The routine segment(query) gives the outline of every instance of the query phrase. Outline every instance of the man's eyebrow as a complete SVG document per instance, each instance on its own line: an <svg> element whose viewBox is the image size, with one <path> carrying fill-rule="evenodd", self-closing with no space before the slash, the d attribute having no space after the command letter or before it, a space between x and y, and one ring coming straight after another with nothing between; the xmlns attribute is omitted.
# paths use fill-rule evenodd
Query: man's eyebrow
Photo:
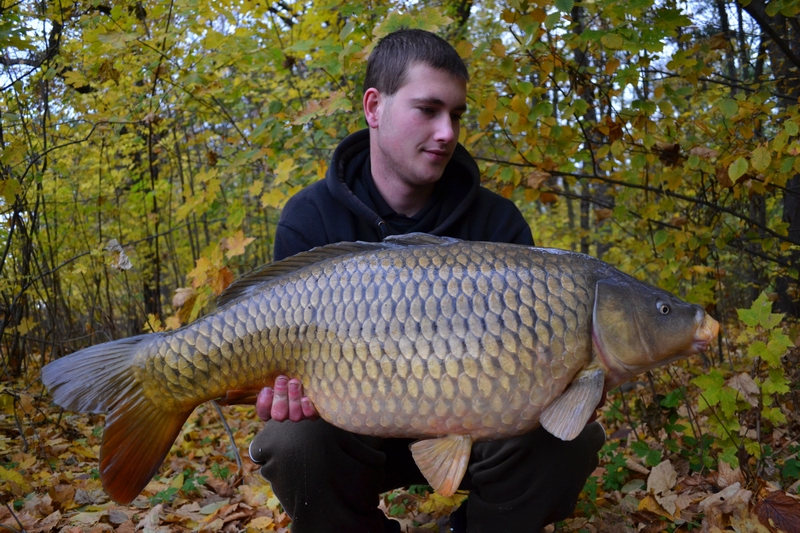
<svg viewBox="0 0 800 533"><path fill-rule="evenodd" d="M413 104L418 105L422 104L433 105L441 107L447 107L447 105L443 100L434 97L428 98L421 97L423 98L413 98L412 101ZM467 108L467 104L462 104L453 109L455 111L459 111L466 112Z"/></svg>

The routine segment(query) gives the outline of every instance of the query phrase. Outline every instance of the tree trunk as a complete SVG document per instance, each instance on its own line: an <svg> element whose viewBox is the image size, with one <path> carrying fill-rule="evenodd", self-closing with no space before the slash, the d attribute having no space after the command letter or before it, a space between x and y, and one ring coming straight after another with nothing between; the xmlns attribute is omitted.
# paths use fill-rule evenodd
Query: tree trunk
<svg viewBox="0 0 800 533"><path fill-rule="evenodd" d="M779 105L784 109L797 104L800 96L800 25L796 19L786 17L779 13L771 16L766 13L766 0L753 0L743 7L757 23L762 31L762 35L768 38L765 45L779 96ZM783 202L783 220L789 224L788 233L789 237L796 241L800 240L800 174L796 174L787 182ZM778 300L775 304L775 311L786 313L796 317L800 316L800 295L798 289L800 282L797 278L786 275L776 279L776 289L778 293ZM800 268L800 253L792 252L789 258L792 269L796 271Z"/></svg>

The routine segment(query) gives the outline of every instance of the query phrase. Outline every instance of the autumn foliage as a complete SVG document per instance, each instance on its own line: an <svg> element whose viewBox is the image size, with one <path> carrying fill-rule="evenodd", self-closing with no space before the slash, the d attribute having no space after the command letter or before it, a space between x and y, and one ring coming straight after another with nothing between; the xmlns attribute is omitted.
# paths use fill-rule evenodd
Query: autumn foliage
<svg viewBox="0 0 800 533"><path fill-rule="evenodd" d="M214 308L214 300L236 276L269 261L276 218L290 195L323 176L332 149L344 135L361 128L361 85L366 57L378 38L401 26L423 27L448 38L467 62L472 76L461 141L479 161L485 185L514 200L531 223L537 244L589 253L703 306L724 325L719 344L706 354L612 391L603 416L609 437L599 470L590 478L574 517L557 528L563 531L799 531L800 412L798 259L800 255L800 56L797 1L753 0L682 3L657 0L540 0L400 2L231 2L70 0L56 3L0 0L0 356L3 364L0 391L0 525L26 531L135 529L286 530L288 519L246 458L236 464L258 427L251 410L202 408L189 422L158 478L130 508L112 505L102 493L94 470L103 418L58 412L37 380L42 364L92 343L181 326ZM410 526L443 531L456 500L443 501L421 487L384 495L385 511Z"/></svg>

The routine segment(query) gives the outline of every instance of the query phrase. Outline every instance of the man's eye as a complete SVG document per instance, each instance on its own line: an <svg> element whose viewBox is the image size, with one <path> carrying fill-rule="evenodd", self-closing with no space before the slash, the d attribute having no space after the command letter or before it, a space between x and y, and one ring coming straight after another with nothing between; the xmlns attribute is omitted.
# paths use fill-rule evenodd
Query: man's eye
<svg viewBox="0 0 800 533"><path fill-rule="evenodd" d="M422 112L425 114L434 114L435 112L436 111L432 108L428 107L421 107L420 110Z"/></svg>

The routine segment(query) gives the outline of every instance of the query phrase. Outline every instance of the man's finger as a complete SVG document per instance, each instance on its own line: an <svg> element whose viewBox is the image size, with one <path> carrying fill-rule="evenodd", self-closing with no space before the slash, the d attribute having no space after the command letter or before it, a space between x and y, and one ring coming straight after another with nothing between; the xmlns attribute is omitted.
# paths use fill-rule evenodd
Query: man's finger
<svg viewBox="0 0 800 533"><path fill-rule="evenodd" d="M273 389L269 387L265 387L259 392L256 403L256 414L261 420L265 422L271 419L271 412L273 401L274 393Z"/></svg>
<svg viewBox="0 0 800 533"><path fill-rule="evenodd" d="M288 382L288 399L289 419L292 421L299 421L303 419L303 413L301 404L302 392L302 386L298 379L293 379Z"/></svg>
<svg viewBox="0 0 800 533"><path fill-rule="evenodd" d="M306 397L301 397L301 405L304 417L307 419L314 419L319 418L319 414L316 409L313 403Z"/></svg>
<svg viewBox="0 0 800 533"><path fill-rule="evenodd" d="M274 396L271 411L271 418L279 422L281 422L289 418L288 380L287 376L280 376L275 380L274 387Z"/></svg>

